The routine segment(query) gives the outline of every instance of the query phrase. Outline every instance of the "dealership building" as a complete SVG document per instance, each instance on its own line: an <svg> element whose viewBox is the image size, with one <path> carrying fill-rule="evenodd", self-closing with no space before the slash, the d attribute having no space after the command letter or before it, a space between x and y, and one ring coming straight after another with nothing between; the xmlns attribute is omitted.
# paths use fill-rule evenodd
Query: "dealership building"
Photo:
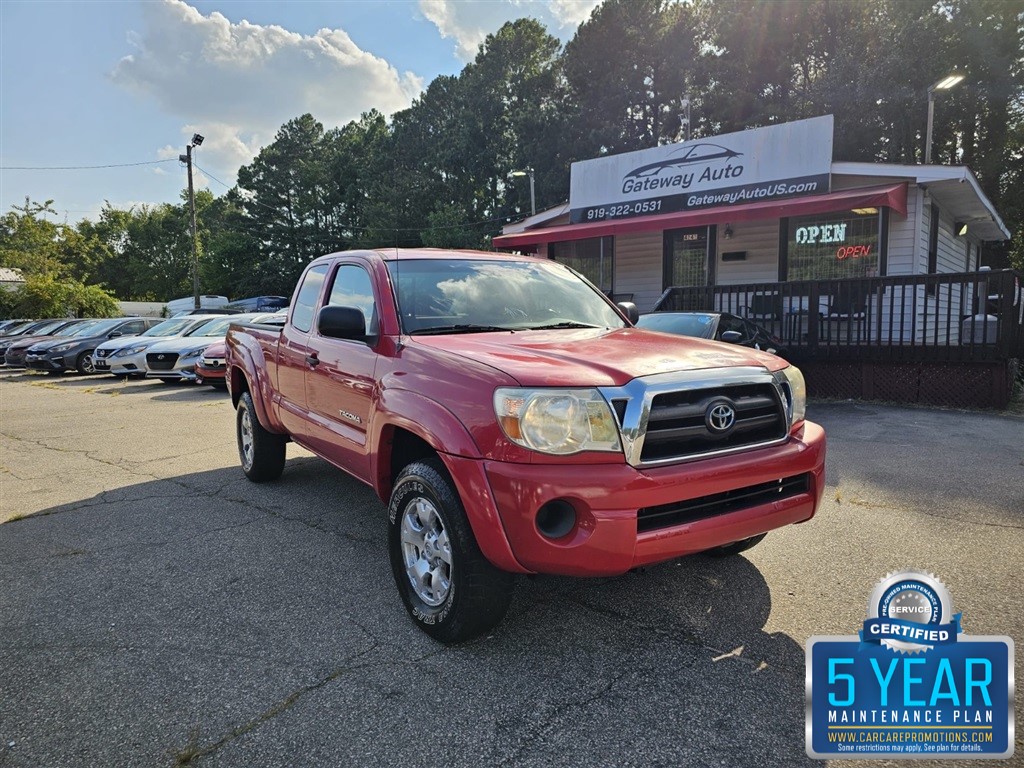
<svg viewBox="0 0 1024 768"><path fill-rule="evenodd" d="M760 323L780 337L818 383L819 393L967 405L967 390L981 386L987 394L969 404L998 405L1009 397L1014 364L1024 340L1020 277L1011 271L978 269L982 244L1009 239L1010 233L968 167L834 162L832 156L833 117L825 116L577 162L572 165L569 202L505 227L493 244L498 249L537 253L571 266L614 299L633 301L642 312L667 309L729 311ZM936 365L954 378L945 391L930 391Z"/></svg>

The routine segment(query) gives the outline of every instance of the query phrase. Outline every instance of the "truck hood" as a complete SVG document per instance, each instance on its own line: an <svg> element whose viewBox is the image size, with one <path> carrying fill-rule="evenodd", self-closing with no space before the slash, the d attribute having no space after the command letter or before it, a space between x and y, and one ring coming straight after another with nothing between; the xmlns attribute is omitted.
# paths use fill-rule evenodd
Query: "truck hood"
<svg viewBox="0 0 1024 768"><path fill-rule="evenodd" d="M634 378L662 373L741 366L754 366L773 371L787 367L788 363L777 356L736 345L633 328L532 331L406 337L409 343L477 361L507 374L525 386L622 386Z"/></svg>

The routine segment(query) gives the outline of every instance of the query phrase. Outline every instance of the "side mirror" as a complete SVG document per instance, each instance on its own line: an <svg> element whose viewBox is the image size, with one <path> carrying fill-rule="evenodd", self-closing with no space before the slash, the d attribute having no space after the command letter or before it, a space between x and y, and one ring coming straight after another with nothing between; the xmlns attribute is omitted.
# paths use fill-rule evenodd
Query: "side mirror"
<svg viewBox="0 0 1024 768"><path fill-rule="evenodd" d="M108 337L110 339L116 338L122 336L122 332L118 331L114 331L110 333L109 332Z"/></svg>
<svg viewBox="0 0 1024 768"><path fill-rule="evenodd" d="M741 342L743 337L741 333L737 331L726 331L722 333L721 339L723 342L735 344Z"/></svg>
<svg viewBox="0 0 1024 768"><path fill-rule="evenodd" d="M326 306L319 311L317 328L320 334L326 337L360 341L366 341L366 328L365 319L361 310L355 307L333 306Z"/></svg>
<svg viewBox="0 0 1024 768"><path fill-rule="evenodd" d="M616 305L627 318L632 325L636 324L639 318L639 312L637 306L632 302L620 302Z"/></svg>

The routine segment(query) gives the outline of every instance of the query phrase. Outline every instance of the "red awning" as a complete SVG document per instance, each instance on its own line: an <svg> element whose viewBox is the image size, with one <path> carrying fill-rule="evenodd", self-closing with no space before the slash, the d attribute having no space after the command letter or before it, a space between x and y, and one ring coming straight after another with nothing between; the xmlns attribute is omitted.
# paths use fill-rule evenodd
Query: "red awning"
<svg viewBox="0 0 1024 768"><path fill-rule="evenodd" d="M497 248L516 248L544 243L576 240L645 231L657 231L715 224L789 217L873 207L887 207L906 216L908 183L902 182L891 185L851 189L832 193L665 214L619 219L601 222L562 225L495 237L492 244Z"/></svg>

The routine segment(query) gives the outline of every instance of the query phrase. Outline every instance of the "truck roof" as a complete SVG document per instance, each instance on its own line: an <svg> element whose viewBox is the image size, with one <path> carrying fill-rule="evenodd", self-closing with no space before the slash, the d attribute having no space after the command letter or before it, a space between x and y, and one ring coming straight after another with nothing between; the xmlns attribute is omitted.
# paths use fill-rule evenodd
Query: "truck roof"
<svg viewBox="0 0 1024 768"><path fill-rule="evenodd" d="M501 252L453 249L423 248L375 248L345 251L325 255L316 259L312 263L329 260L342 255L349 256L363 256L380 259L387 261L460 258L478 260L513 261L549 261L534 256L513 254Z"/></svg>

